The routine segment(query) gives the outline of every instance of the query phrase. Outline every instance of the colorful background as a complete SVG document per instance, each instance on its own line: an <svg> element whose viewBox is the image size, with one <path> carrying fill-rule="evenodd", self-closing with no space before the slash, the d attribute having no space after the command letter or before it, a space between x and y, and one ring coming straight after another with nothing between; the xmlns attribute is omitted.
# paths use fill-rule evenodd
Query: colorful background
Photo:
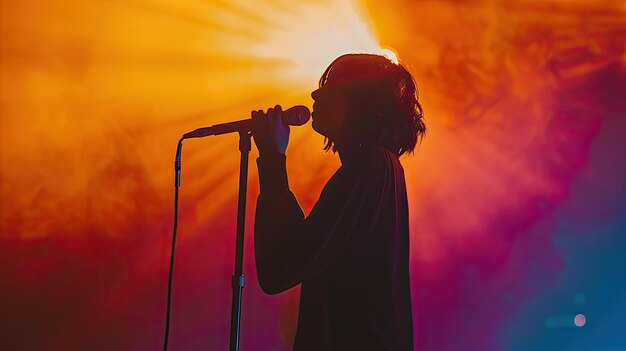
<svg viewBox="0 0 626 351"><path fill-rule="evenodd" d="M412 295L416 350L579 350L626 351L626 6L623 1L595 0L339 1L122 0L1 1L0 256L0 347L4 350L156 350L162 347L173 210L173 160L177 140L183 133L199 127L248 117L252 109L313 103L309 95L325 67L341 53L391 48L416 76L429 133L413 157L403 157L410 202ZM226 350L228 341L234 249L238 160L237 135L185 141L170 342L170 350ZM249 182L241 350L289 350L294 334L299 289L275 296L263 295L257 283L253 256L252 227L258 184L252 149ZM307 213L339 163L337 155L323 153L323 139L308 126L294 128L287 153L291 187ZM586 316L583 327L574 323L577 314Z"/></svg>

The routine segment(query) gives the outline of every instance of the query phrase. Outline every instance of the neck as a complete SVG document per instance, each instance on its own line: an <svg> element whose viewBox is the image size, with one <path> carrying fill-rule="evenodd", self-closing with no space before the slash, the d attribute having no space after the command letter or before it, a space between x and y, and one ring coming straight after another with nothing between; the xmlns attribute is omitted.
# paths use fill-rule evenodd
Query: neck
<svg viewBox="0 0 626 351"><path fill-rule="evenodd" d="M337 149L342 165L344 165L353 161L357 160L362 153L367 147L363 145L357 145L351 144L349 145L337 145Z"/></svg>

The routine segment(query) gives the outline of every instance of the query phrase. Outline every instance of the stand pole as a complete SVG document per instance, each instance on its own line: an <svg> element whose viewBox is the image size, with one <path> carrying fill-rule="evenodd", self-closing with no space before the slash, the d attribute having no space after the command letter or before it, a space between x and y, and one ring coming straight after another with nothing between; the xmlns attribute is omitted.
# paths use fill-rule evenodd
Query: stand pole
<svg viewBox="0 0 626 351"><path fill-rule="evenodd" d="M242 290L244 286L244 278L242 273L245 217L248 167L248 158L251 147L251 132L239 132L240 137L239 144L239 149L241 154L240 165L240 171L238 201L237 226L235 262L235 272L232 278L232 287L233 289L232 300L230 338L230 351L239 351L239 346L240 326L241 312Z"/></svg>

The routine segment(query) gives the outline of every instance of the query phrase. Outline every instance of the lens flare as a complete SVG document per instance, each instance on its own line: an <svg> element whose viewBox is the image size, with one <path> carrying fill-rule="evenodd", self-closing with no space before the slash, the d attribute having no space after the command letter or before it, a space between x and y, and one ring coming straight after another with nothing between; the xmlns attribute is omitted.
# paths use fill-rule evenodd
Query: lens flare
<svg viewBox="0 0 626 351"><path fill-rule="evenodd" d="M585 326L586 322L586 316L583 314L577 314L574 318L574 323L577 327L581 327Z"/></svg>

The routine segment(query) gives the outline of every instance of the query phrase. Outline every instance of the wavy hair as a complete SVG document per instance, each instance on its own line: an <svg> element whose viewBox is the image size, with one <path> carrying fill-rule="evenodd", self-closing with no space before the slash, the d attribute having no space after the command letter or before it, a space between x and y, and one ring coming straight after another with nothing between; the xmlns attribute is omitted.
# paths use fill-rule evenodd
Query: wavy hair
<svg viewBox="0 0 626 351"><path fill-rule="evenodd" d="M406 153L413 153L416 144L422 140L426 132L426 127L424 123L423 110L418 100L418 92L413 77L403 65L396 64L384 56L372 54L347 54L339 57L332 62L325 71L319 81L320 88L330 82L334 84L338 82L343 86L342 91L347 110L347 118L344 126L351 141L360 144L385 147L399 157ZM337 146L334 141L326 136L324 150L336 152Z"/></svg>

